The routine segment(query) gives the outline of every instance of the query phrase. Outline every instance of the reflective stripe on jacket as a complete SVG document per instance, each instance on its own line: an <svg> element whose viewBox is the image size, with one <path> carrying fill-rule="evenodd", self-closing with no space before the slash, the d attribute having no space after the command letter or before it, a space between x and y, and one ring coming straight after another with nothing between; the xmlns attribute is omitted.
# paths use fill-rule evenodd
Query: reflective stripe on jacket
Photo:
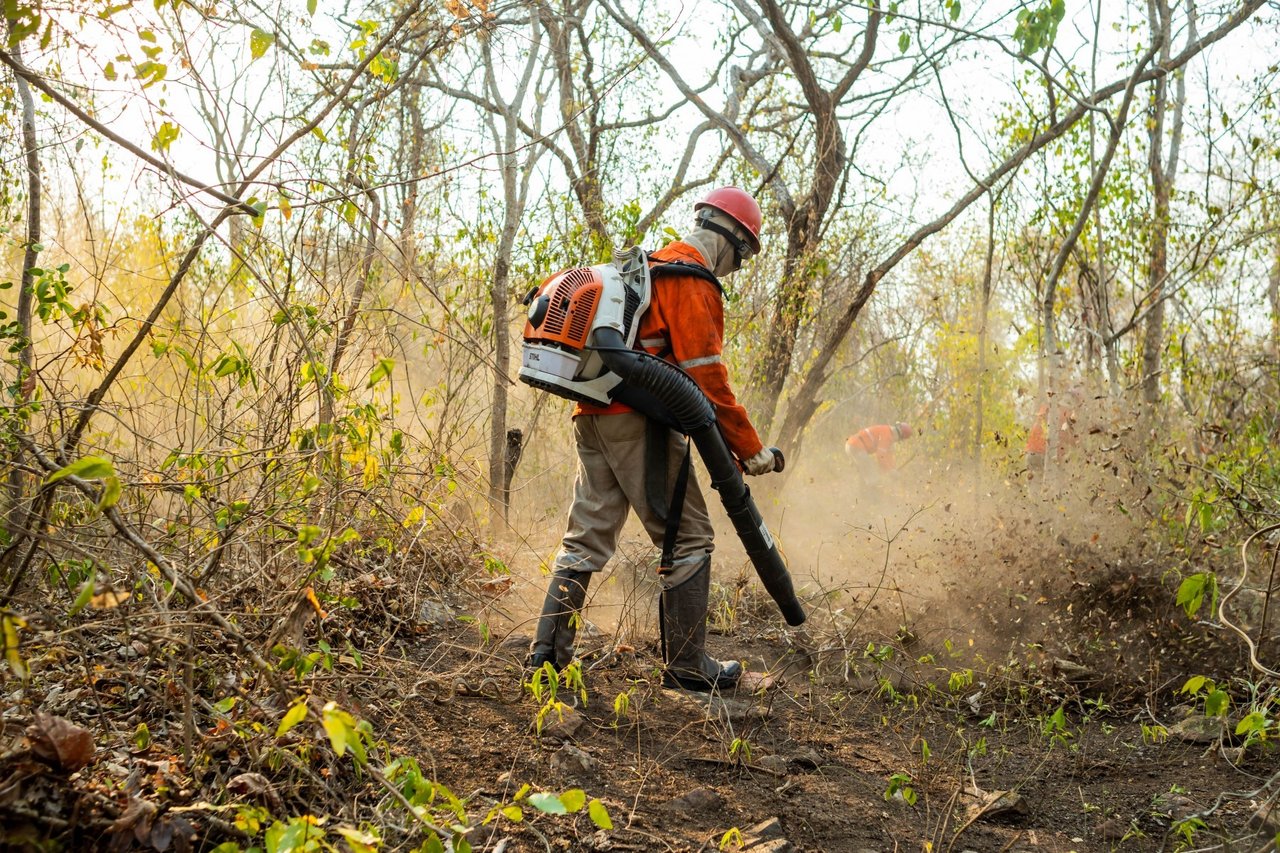
<svg viewBox="0 0 1280 853"><path fill-rule="evenodd" d="M723 362L724 314L721 292L709 281L693 276L666 274L654 278L651 305L642 319L637 341L648 353L660 355L682 368L691 376L713 404L721 430L731 450L739 459L748 459L763 450L763 444L729 384L727 370ZM682 261L706 267L704 259L692 246L678 241L650 254L653 262ZM632 411L620 402L605 407L579 404L573 415L607 415Z"/></svg>

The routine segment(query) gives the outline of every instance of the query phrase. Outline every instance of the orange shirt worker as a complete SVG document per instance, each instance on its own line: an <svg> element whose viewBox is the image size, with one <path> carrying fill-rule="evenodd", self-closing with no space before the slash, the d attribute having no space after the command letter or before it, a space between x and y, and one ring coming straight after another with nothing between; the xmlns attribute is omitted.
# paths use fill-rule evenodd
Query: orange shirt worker
<svg viewBox="0 0 1280 853"><path fill-rule="evenodd" d="M901 421L891 425L885 424L870 426L850 436L845 443L845 453L856 459L864 455L875 459L881 472L893 471L896 466L894 446L898 441L912 437L915 433L911 426Z"/></svg>

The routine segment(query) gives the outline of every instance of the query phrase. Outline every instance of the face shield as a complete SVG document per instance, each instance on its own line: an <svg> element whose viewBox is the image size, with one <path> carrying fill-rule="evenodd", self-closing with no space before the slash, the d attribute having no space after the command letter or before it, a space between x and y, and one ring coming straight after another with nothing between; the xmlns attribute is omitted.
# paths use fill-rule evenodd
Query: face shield
<svg viewBox="0 0 1280 853"><path fill-rule="evenodd" d="M698 212L696 223L698 227L712 231L725 239L733 254L730 268L726 270L717 269L713 271L718 275L724 275L739 270L744 262L756 254L752 246L740 233L741 227L729 216L713 208L704 208Z"/></svg>

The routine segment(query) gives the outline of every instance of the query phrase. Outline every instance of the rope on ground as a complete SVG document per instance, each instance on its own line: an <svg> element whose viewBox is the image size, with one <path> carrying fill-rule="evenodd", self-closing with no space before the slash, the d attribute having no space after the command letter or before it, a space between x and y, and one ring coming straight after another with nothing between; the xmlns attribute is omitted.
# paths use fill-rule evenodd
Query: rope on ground
<svg viewBox="0 0 1280 853"><path fill-rule="evenodd" d="M1280 671L1271 669L1260 662L1257 656L1257 647L1252 637L1225 615L1228 602L1243 587L1249 572L1248 549L1253 540L1261 535L1280 530L1280 522L1260 529L1251 534L1241 545L1241 557L1243 565L1242 574L1230 591L1223 595L1218 604L1218 617L1221 623L1240 637L1247 647L1251 666L1260 673L1268 677L1280 679ZM1270 595L1270 588L1266 594Z"/></svg>

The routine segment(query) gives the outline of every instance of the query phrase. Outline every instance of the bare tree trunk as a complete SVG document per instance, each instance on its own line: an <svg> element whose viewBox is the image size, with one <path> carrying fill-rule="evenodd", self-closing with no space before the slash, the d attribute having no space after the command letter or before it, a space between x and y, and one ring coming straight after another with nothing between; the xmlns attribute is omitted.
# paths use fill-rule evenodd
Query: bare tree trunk
<svg viewBox="0 0 1280 853"><path fill-rule="evenodd" d="M509 508L511 479L519 459L521 430L508 430L508 389L511 384L511 354L509 304L511 261L519 228L527 206L531 176L541 151L541 146L529 146L522 162L518 143L521 115L540 64L543 60L541 48L543 32L537 21L531 21L528 54L522 74L510 100L504 99L499 81L498 63L493 54L491 40L485 39L482 49L486 91L491 103L497 105L501 127L491 112L487 117L492 140L501 150L499 158L503 191L503 223L497 244L490 294L493 316L494 351L489 450L489 498L502 506L505 518ZM553 52L559 42L553 35L550 46L561 70L567 63L564 57Z"/></svg>
<svg viewBox="0 0 1280 853"><path fill-rule="evenodd" d="M878 40L881 11L877 2L869 5L859 53L838 81L826 87L814 70L808 51L789 27L783 11L774 0L759 0L759 5L779 41L789 66L799 82L814 122L814 158L809 191L791 212L787 224L788 243L782 283L765 344L759 398L753 407L753 419L762 435L769 433L790 372L801 323L809 309L813 289L809 260L821 242L821 231L848 163L847 145L837 110L871 60Z"/></svg>
<svg viewBox="0 0 1280 853"><path fill-rule="evenodd" d="M1273 393L1280 394L1280 237L1274 238L1271 245L1273 255L1267 283L1267 297L1270 314L1269 364L1272 373ZM1264 220L1264 226L1270 227L1270 223Z"/></svg>
<svg viewBox="0 0 1280 853"><path fill-rule="evenodd" d="M417 243L416 238L416 222L419 192L419 183L422 177L424 154L424 129L418 88L407 87L403 90L404 110L408 119L409 150L407 168L408 180L402 212L400 250L405 276L410 275L416 266Z"/></svg>
<svg viewBox="0 0 1280 853"><path fill-rule="evenodd" d="M1055 256L1046 280L1042 317L1043 329L1041 357L1045 367L1044 383L1047 395L1046 440L1044 482L1048 481L1052 471L1057 449L1060 402L1054 394L1061 395L1065 356L1058 345L1054 312L1055 296L1062 273L1069 258L1073 252L1095 206L1125 127L1139 77L1154 57L1157 49L1168 50L1157 42L1144 55L1128 85L1116 116L1106 115L1110 126L1107 146L1100 161L1095 165L1088 190L1076 219Z"/></svg>
<svg viewBox="0 0 1280 853"><path fill-rule="evenodd" d="M983 439L984 421L984 393L987 379L986 368L989 310L992 286L994 251L994 230L996 198L994 194L988 193L988 239L980 294L978 326L978 373L975 391L975 424L973 450L973 457L975 465L975 492L980 494L980 485Z"/></svg>
<svg viewBox="0 0 1280 853"><path fill-rule="evenodd" d="M1164 135L1168 106L1168 86L1166 77L1157 78L1153 87L1148 166L1153 195L1152 227L1149 248L1148 279L1148 296L1153 302L1144 325L1142 392L1149 414L1153 412L1160 399L1165 308L1163 295L1168 272L1168 244L1171 194L1176 180L1185 98L1185 75L1179 72L1170 125L1170 142L1166 156ZM1161 39L1160 62L1166 64L1170 55L1171 11L1168 0L1148 0L1149 27L1153 40ZM1188 44L1195 38L1195 10L1193 0L1187 0L1189 27Z"/></svg>
<svg viewBox="0 0 1280 853"><path fill-rule="evenodd" d="M356 150L359 126L363 110L359 104L353 112L347 153L352 167L348 174L348 182L356 188L363 191L368 204L365 214L367 229L364 250L355 287L337 333L327 373L322 379L319 422L322 426L332 424L335 416L335 383L358 316L362 307L365 290L371 278L377 245L377 230L380 217L380 199L376 189L370 188L362 178L355 174Z"/></svg>
<svg viewBox="0 0 1280 853"><path fill-rule="evenodd" d="M559 108L564 130L569 141L576 167L570 174L570 183L591 234L601 251L610 244L610 235L604 212L604 202L599 171L600 140L599 125L594 113L600 108L598 100L583 103L576 95L578 90L577 80L590 81L590 57L575 55L572 36L575 27L580 27L588 4L580 0L563 0L555 10L547 3L541 4L539 15L541 23L550 37L549 51L557 60L556 67L559 95ZM579 114L585 111L592 112L585 134L579 122ZM586 71L578 63L584 59L588 64Z"/></svg>
<svg viewBox="0 0 1280 853"><path fill-rule="evenodd" d="M34 283L32 269L36 267L41 237L41 204L42 186L34 101L28 82L20 75L14 74L14 82L22 108L21 127L27 177L27 219L24 251L16 311L16 319L21 337L15 385L17 392L16 405L22 405L34 391L34 354L32 338L32 306ZM24 505L24 489L26 478L19 464L12 464L8 479L9 505L5 514L6 523L11 533L25 528L27 515ZM22 64L21 44L14 44L13 57ZM22 450L16 444L13 451L16 462L21 460ZM11 31L12 21L6 19L6 32Z"/></svg>
<svg viewBox="0 0 1280 853"><path fill-rule="evenodd" d="M817 159L813 187L787 223L788 242L781 287L775 302L773 320L769 325L764 352L760 398L753 407L753 419L762 436L769 431L789 375L802 321L809 310L813 289L809 260L821 242L821 228L834 197L846 162L845 145L835 111L836 103L823 92L810 97L810 103L826 104L827 112L815 114ZM876 29L872 26L867 37L874 43Z"/></svg>
<svg viewBox="0 0 1280 853"><path fill-rule="evenodd" d="M1269 273L1267 294L1271 315L1271 360L1273 365L1280 366L1280 240L1276 240L1273 244L1273 261Z"/></svg>

